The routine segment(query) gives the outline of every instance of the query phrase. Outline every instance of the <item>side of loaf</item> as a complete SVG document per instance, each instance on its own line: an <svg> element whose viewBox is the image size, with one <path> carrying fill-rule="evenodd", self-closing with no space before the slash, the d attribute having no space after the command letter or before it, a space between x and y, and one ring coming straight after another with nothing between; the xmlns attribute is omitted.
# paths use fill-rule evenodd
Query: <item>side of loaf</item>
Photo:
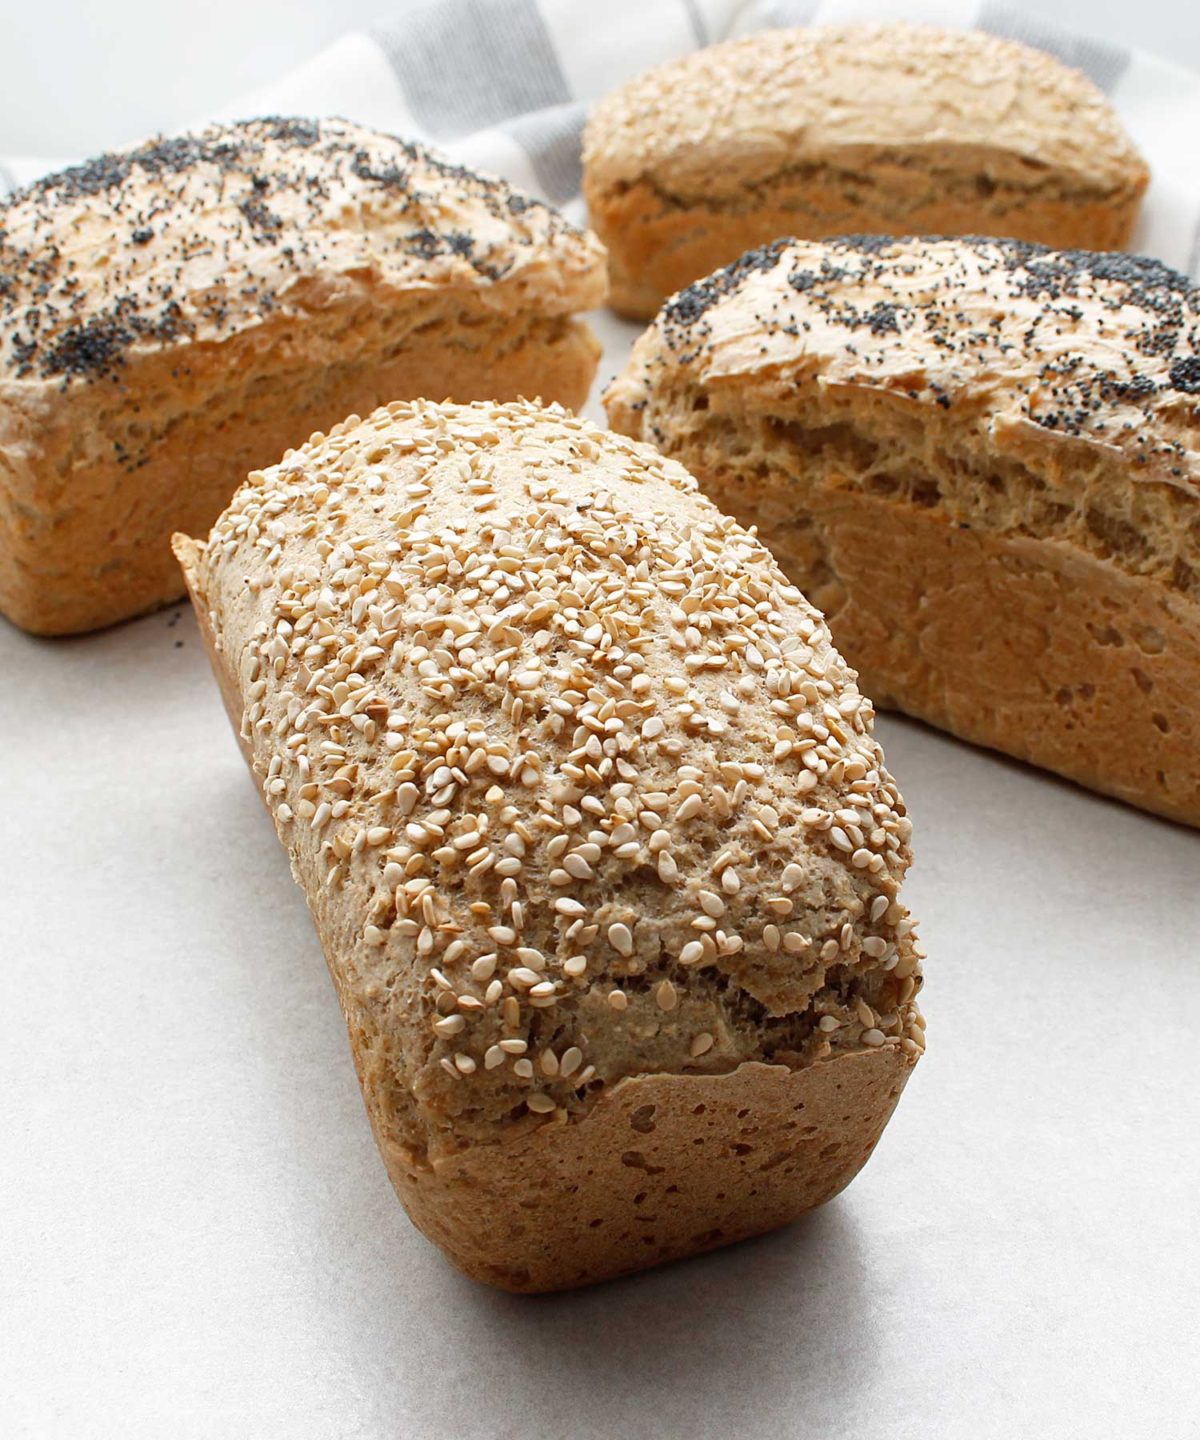
<svg viewBox="0 0 1200 1440"><path fill-rule="evenodd" d="M839 645L876 700L1150 810L1195 825L1200 819L1200 423L1200 291L1156 262L983 240L903 241L859 237L827 243L778 242L689 288L666 305L606 397L611 424L681 460L722 508L759 530L792 580L823 608Z"/></svg>
<svg viewBox="0 0 1200 1440"><path fill-rule="evenodd" d="M352 418L246 482L205 543L176 536L176 548L240 742L311 909L344 1013L371 1123L394 1186L415 1223L471 1276L515 1291L540 1291L586 1283L697 1252L779 1225L838 1193L869 1156L923 1047L919 946L899 889L910 859L910 821L872 733L872 709L832 646L825 625L754 537L716 510L681 466L553 407L411 403Z"/></svg>
<svg viewBox="0 0 1200 1440"><path fill-rule="evenodd" d="M594 107L584 140L584 189L592 224L609 249L612 302L622 313L649 319L666 296L755 247L785 235L813 239L845 234L996 234L1063 247L1110 249L1128 243L1149 174L1106 98L1085 76L1045 53L983 33L903 24L862 24L767 31L696 52L635 79Z"/></svg>
<svg viewBox="0 0 1200 1440"><path fill-rule="evenodd" d="M220 127L110 155L44 180L0 205L0 612L28 630L47 634L85 631L135 615L178 597L181 582L168 543L173 530L206 531L250 469L270 463L317 428L398 397L507 398L535 394L576 407L585 400L598 360L598 344L575 315L602 302L606 283L600 245L538 201L439 159L421 147L344 122L270 119Z"/></svg>

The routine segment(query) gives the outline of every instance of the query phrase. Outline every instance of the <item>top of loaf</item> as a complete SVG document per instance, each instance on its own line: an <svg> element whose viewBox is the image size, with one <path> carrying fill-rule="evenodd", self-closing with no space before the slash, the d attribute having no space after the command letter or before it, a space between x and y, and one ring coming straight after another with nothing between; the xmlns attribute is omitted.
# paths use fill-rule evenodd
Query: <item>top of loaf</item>
<svg viewBox="0 0 1200 1440"><path fill-rule="evenodd" d="M1030 438L1123 459L1136 473L1194 491L1200 481L1200 291L1184 277L1153 260L1123 254L1059 251L1017 241L985 238L913 239L860 236L822 242L780 241L752 252L671 298L636 346L628 367L607 392L610 413L636 414L661 379L680 371L706 383L755 381L847 387L946 410L962 407L963 424L986 434L991 445L1019 453Z"/></svg>
<svg viewBox="0 0 1200 1440"><path fill-rule="evenodd" d="M206 611L247 706L242 729L268 802L335 961L348 1011L388 1065L397 1125L415 1156L543 1119L584 1114L600 1088L633 1073L727 1072L748 1059L804 1064L837 1047L909 1045L917 962L899 887L909 860L910 824L872 733L872 709L832 646L827 628L755 536L718 512L679 465L554 407L412 403L352 419L248 480L190 565L197 604Z"/></svg>
<svg viewBox="0 0 1200 1440"><path fill-rule="evenodd" d="M814 159L840 153L847 169L856 159L915 149L962 159L997 179L1032 185L1047 167L1074 173L1088 188L1116 192L1144 189L1148 173L1109 103L1088 77L1040 51L978 31L956 31L911 24L855 24L765 31L700 50L647 72L606 97L591 111L583 151L589 185L599 189L645 180L682 202L711 203Z"/></svg>
<svg viewBox="0 0 1200 1440"><path fill-rule="evenodd" d="M327 306L358 284L399 291L445 287L487 291L487 303L501 309L535 307L550 315L588 308L603 300L603 252L597 241L539 201L439 158L425 148L342 120L266 118L210 128L104 156L42 179L0 204L0 377L68 383L116 373L131 352L227 338L273 317Z"/></svg>

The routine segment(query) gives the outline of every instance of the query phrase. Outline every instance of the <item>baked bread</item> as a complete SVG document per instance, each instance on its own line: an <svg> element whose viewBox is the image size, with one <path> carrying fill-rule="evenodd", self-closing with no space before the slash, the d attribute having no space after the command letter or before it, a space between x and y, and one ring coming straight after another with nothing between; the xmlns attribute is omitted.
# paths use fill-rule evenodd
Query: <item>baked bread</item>
<svg viewBox="0 0 1200 1440"><path fill-rule="evenodd" d="M787 573L827 615L836 641L876 700L1155 812L1200 824L1200 404L1200 291L1156 261L1064 251L988 239L890 241L871 237L823 243L782 242L756 252L673 298L641 340L606 398L611 424L684 462L720 507L758 528Z"/></svg>
<svg viewBox="0 0 1200 1440"><path fill-rule="evenodd" d="M440 160L420 147L343 122L269 119L212 129L99 159L43 180L0 206L0 611L28 630L46 634L90 630L177 598L181 580L168 543L173 529L207 530L251 468L269 464L320 426L397 397L507 398L536 394L574 406L584 402L598 361L599 346L573 313L601 303L606 289L598 243L537 201Z"/></svg>
<svg viewBox="0 0 1200 1440"><path fill-rule="evenodd" d="M413 1221L471 1276L516 1291L568 1288L706 1249L776 1226L835 1195L866 1161L924 1044L916 1002L920 952L898 890L909 860L910 822L872 734L872 709L830 644L826 627L755 539L705 501L683 468L554 407L412 403L353 418L248 480L205 543L175 539L232 719L313 914L344 1011L369 1114L390 1176Z"/></svg>
<svg viewBox="0 0 1200 1440"><path fill-rule="evenodd" d="M752 248L782 236L818 238L851 233L1004 235L1065 247L1103 249L1123 247L1131 233L1149 174L1105 97L1086 77L1041 51L982 33L896 23L771 30L690 54L635 79L594 107L584 138L584 189L592 224L608 247L613 306L627 315L649 319L666 296Z"/></svg>

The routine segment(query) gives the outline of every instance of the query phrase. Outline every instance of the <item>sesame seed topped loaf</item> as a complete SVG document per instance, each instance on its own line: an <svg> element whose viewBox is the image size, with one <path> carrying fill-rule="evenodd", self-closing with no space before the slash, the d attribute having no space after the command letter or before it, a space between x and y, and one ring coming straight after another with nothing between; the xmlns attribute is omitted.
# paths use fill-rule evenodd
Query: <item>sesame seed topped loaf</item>
<svg viewBox="0 0 1200 1440"><path fill-rule="evenodd" d="M900 896L912 828L872 733L872 709L832 646L825 626L755 537L719 513L680 466L553 406L394 404L318 437L242 487L206 542L175 539L232 719L312 911L340 997L370 1117L392 1181L414 1221L472 1276L516 1291L563 1288L651 1265L780 1225L839 1191L867 1159L925 1042L917 1008L920 948Z"/></svg>
<svg viewBox="0 0 1200 1440"><path fill-rule="evenodd" d="M603 100L591 113L584 140L584 188L592 223L608 248L614 307L632 316L649 319L666 296L746 251L778 237L820 238L847 233L930 234L995 234L1066 247L1114 249L1128 242L1149 174L1104 95L1083 75L1043 52L977 31L953 31L901 23L771 30L699 51L646 73Z"/></svg>
<svg viewBox="0 0 1200 1440"><path fill-rule="evenodd" d="M598 345L574 313L601 304L606 286L602 248L555 212L505 185L446 163L421 147L338 120L267 119L222 126L112 154L41 181L0 205L0 611L28 630L49 634L87 630L140 613L179 596L181 580L168 543L173 529L206 530L251 469L272 462L315 429L393 398L476 399L538 395L574 406L584 402L598 361Z"/></svg>
<svg viewBox="0 0 1200 1440"><path fill-rule="evenodd" d="M605 397L611 424L681 460L720 506L758 529L788 574L828 615L835 639L877 700L1146 808L1192 824L1200 823L1200 331L1200 290L1154 261L981 239L895 241L861 236L828 243L782 242L750 254L668 302Z"/></svg>

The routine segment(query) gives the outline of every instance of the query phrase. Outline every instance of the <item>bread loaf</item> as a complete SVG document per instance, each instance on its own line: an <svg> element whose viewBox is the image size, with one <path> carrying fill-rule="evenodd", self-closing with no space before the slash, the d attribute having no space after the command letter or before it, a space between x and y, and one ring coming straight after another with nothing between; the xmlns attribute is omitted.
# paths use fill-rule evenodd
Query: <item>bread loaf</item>
<svg viewBox="0 0 1200 1440"><path fill-rule="evenodd" d="M102 158L44 180L0 206L0 612L40 634L82 631L129 617L177 597L181 580L168 543L173 529L207 530L251 468L268 464L319 427L396 397L510 398L537 394L575 406L585 399L600 353L594 337L572 314L603 301L603 254L594 239L508 186L447 164L420 147L344 122L270 119L219 127Z"/></svg>
<svg viewBox="0 0 1200 1440"><path fill-rule="evenodd" d="M828 616L836 640L877 701L1187 824L1200 822L1200 388L1200 291L1152 260L1044 249L994 240L897 241L857 238L828 243L778 242L683 292L666 305L606 397L611 424L687 464L717 505L758 528L788 574Z"/></svg>
<svg viewBox="0 0 1200 1440"><path fill-rule="evenodd" d="M868 1157L924 1044L916 1002L920 953L899 890L909 859L910 822L872 734L872 708L831 646L826 627L754 537L720 514L680 466L553 407L395 404L318 437L242 487L206 542L175 540L240 740L311 908L345 1015L369 1114L389 1174L413 1221L471 1276L516 1291L570 1287L716 1246L783 1223L841 1190Z"/></svg>
<svg viewBox="0 0 1200 1440"><path fill-rule="evenodd" d="M1065 247L1112 249L1127 243L1149 176L1106 98L1087 78L1042 52L976 31L959 32L902 23L771 30L694 53L637 78L600 103L590 117L584 140L584 189L593 225L609 249L613 305L628 315L649 319L666 296L752 248L782 236L818 238L851 233L1003 235Z"/></svg>

